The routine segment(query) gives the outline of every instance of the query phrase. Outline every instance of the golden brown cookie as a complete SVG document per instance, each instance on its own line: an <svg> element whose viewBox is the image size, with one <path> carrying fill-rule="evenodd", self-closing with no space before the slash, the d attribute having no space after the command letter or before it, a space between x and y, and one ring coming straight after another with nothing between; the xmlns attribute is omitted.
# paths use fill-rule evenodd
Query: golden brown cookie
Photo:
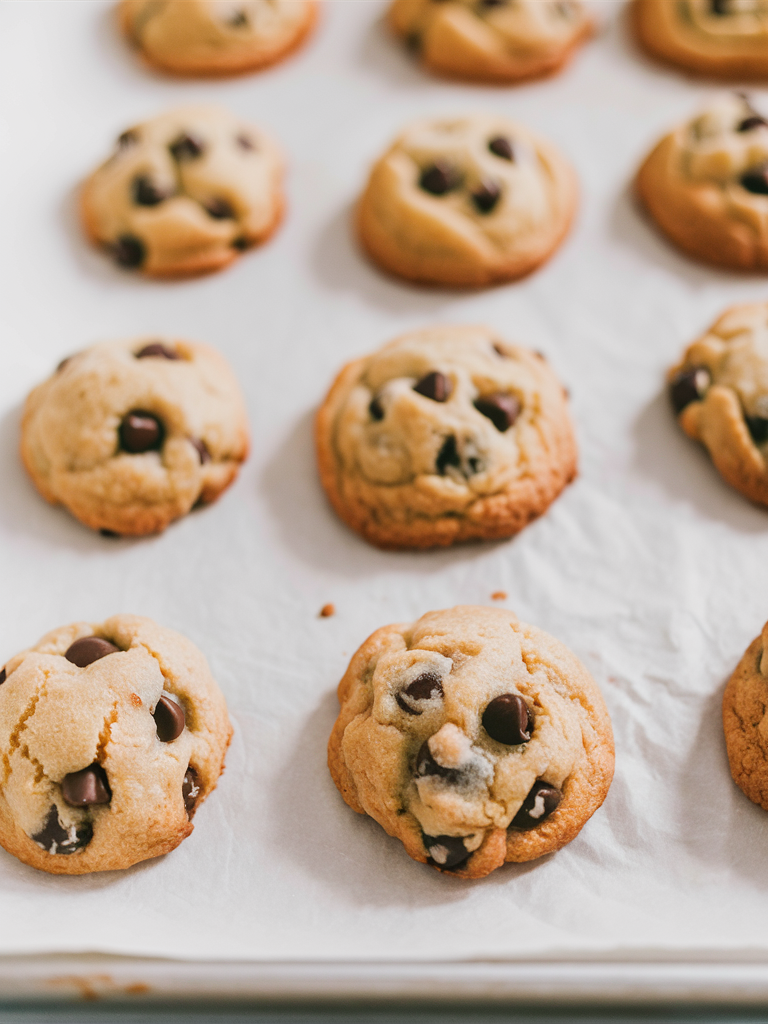
<svg viewBox="0 0 768 1024"><path fill-rule="evenodd" d="M372 259L388 272L420 283L466 287L479 287L523 277L547 260L566 236L578 204L575 172L555 148L520 125L493 114L416 122L406 129L374 166L358 208L357 219L360 240Z"/></svg>
<svg viewBox="0 0 768 1024"><path fill-rule="evenodd" d="M768 4L763 0L633 0L632 15L635 32L640 42L650 54L690 72L730 79L746 80L768 76Z"/></svg>
<svg viewBox="0 0 768 1024"><path fill-rule="evenodd" d="M734 306L720 317L704 335L688 347L681 361L669 373L670 396L680 424L688 436L703 443L720 473L728 483L755 502L768 505L768 303Z"/></svg>
<svg viewBox="0 0 768 1024"><path fill-rule="evenodd" d="M727 684L723 699L723 724L731 773L735 782L750 800L768 810L768 683L768 659L765 654L768 637L768 622L760 634L750 645Z"/></svg>
<svg viewBox="0 0 768 1024"><path fill-rule="evenodd" d="M130 41L153 67L176 74L194 76L219 76L254 71L278 62L303 43L315 25L318 7L317 0L122 0L118 9L121 28Z"/></svg>
<svg viewBox="0 0 768 1024"><path fill-rule="evenodd" d="M321 482L335 510L351 528L381 548L426 548L470 540L508 538L544 512L577 473L577 448L563 387L542 356L503 341L495 332L485 327L449 326L419 330L402 336L370 356L348 364L337 377L317 416L316 441Z"/></svg>
<svg viewBox="0 0 768 1024"><path fill-rule="evenodd" d="M427 68L441 75L489 83L513 83L557 72L594 30L593 20L578 0L436 0L394 0L388 12L389 23L396 34L418 53Z"/></svg>
<svg viewBox="0 0 768 1024"><path fill-rule="evenodd" d="M77 874L126 868L138 862L170 852L192 832L191 816L217 785L232 732L224 699L201 652L183 636L139 616L118 615L101 624L78 623L52 631L33 647L8 660L0 672L0 845L26 864L54 874Z"/></svg>
<svg viewBox="0 0 768 1024"><path fill-rule="evenodd" d="M39 492L51 503L63 505L86 526L108 532L135 536L158 532L199 504L211 503L235 480L249 447L247 416L240 388L223 356L206 345L177 340L147 338L98 344L63 361L52 377L34 389L26 400L22 421L21 456Z"/></svg>
<svg viewBox="0 0 768 1024"><path fill-rule="evenodd" d="M574 654L545 632L519 622L513 613L502 609L465 606L426 614L415 623L387 626L375 632L356 653L337 689L341 710L330 739L328 757L331 774L346 803L356 812L370 815L391 835L400 839L410 857L462 878L480 878L507 861L528 861L554 852L572 840L605 799L613 776L614 750L610 718L598 686Z"/></svg>
<svg viewBox="0 0 768 1024"><path fill-rule="evenodd" d="M732 269L768 271L768 123L743 96L734 94L721 97L703 112L662 139L646 159L638 173L637 188L641 199L661 229L685 252L707 262Z"/></svg>
<svg viewBox="0 0 768 1024"><path fill-rule="evenodd" d="M260 130L219 107L199 106L176 109L121 133L114 154L86 180L81 193L81 211L86 233L93 242L108 251L120 266L162 278L184 277L219 270L235 260L246 249L266 241L279 225L284 209L282 155L273 141Z"/></svg>

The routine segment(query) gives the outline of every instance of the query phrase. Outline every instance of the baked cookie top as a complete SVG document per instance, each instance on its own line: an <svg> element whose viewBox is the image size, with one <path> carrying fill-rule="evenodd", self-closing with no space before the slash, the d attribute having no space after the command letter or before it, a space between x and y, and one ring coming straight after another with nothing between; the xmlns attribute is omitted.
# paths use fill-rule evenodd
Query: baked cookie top
<svg viewBox="0 0 768 1024"><path fill-rule="evenodd" d="M141 616L117 615L100 624L77 623L54 630L33 647L8 660L0 674L0 845L27 864L52 873L72 874L119 869L171 851L192 831L191 816L216 785L232 733L224 700L200 651L184 637Z"/></svg>
<svg viewBox="0 0 768 1024"><path fill-rule="evenodd" d="M113 155L86 180L80 198L85 229L92 241L106 248L121 267L138 269L154 277L177 277L218 270L233 261L243 250L265 240L276 228L283 214L283 159L276 145L265 133L225 110L211 105L179 108L122 132Z"/></svg>
<svg viewBox="0 0 768 1024"><path fill-rule="evenodd" d="M368 540L382 547L428 547L472 539L508 537L544 511L576 473L576 444L562 385L542 356L505 342L485 327L447 326L420 330L401 336L370 356L348 364L339 375L318 414L316 435L321 481L338 515Z"/></svg>
<svg viewBox="0 0 768 1024"><path fill-rule="evenodd" d="M642 198L661 227L680 245L692 254L717 264L744 269L768 269L768 121L757 112L743 95L729 94L719 98L701 113L666 136L647 158L638 175L638 187Z"/></svg>
<svg viewBox="0 0 768 1024"><path fill-rule="evenodd" d="M594 28L592 21L582 4L573 0L445 0L394 0L389 10L389 22L394 31L416 51L431 70L451 76L489 82L512 82L542 75L557 70Z"/></svg>
<svg viewBox="0 0 768 1024"><path fill-rule="evenodd" d="M506 861L526 861L555 851L575 837L606 796L613 775L614 749L609 715L597 685L577 658L557 640L501 609L466 606L426 614L415 623L391 625L378 630L359 648L338 688L341 710L329 743L329 767L337 787L353 810L370 815L403 843L410 857L466 878L482 877Z"/></svg>
<svg viewBox="0 0 768 1024"><path fill-rule="evenodd" d="M768 810L768 720L766 716L768 707L768 622L760 634L749 646L726 686L723 699L723 724L730 767L733 779L749 799Z"/></svg>
<svg viewBox="0 0 768 1024"><path fill-rule="evenodd" d="M30 392L25 404L22 423L21 453L25 465L39 491L50 502L63 504L86 526L121 534L138 535L160 531L199 502L212 502L235 478L249 446L247 416L240 389L224 357L204 344L154 337L97 344L63 361L53 376Z"/></svg>
<svg viewBox="0 0 768 1024"><path fill-rule="evenodd" d="M314 25L317 11L317 0L153 0L122 0L118 9L121 26L125 34L152 66L178 74L199 75L223 75L255 70L278 61L301 43Z"/></svg>
<svg viewBox="0 0 768 1024"><path fill-rule="evenodd" d="M755 501L768 504L768 302L733 307L720 317L704 335L688 347L681 362L669 372L670 396L681 426L690 437L703 443L726 481Z"/></svg>
<svg viewBox="0 0 768 1024"><path fill-rule="evenodd" d="M640 40L652 54L691 71L743 79L752 76L760 77L768 74L768 3L764 0L635 0L634 9L635 27Z"/></svg>

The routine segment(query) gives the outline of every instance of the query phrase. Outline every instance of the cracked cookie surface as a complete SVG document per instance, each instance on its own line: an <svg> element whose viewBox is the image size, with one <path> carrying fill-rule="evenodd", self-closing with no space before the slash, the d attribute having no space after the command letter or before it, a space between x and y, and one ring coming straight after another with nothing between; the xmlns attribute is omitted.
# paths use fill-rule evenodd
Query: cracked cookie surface
<svg viewBox="0 0 768 1024"><path fill-rule="evenodd" d="M638 173L637 188L641 199L658 225L671 240L690 255L716 265L733 269L767 271L768 267L768 122L742 94L721 96L701 113L663 138L645 160Z"/></svg>
<svg viewBox="0 0 768 1024"><path fill-rule="evenodd" d="M577 48L593 31L593 22L582 4L569 0L445 0L394 0L388 12L390 27L415 51L430 70L447 76L492 83L512 83L556 72L567 62Z"/></svg>
<svg viewBox="0 0 768 1024"><path fill-rule="evenodd" d="M545 632L519 622L513 613L500 609L465 606L426 614L414 623L387 626L374 633L355 654L337 690L341 709L330 739L328 757L331 774L346 803L357 812L368 814L402 843L411 858L463 878L483 877L507 861L525 862L555 851L573 839L605 799L613 776L614 750L610 719L598 686L573 653Z"/></svg>
<svg viewBox="0 0 768 1024"><path fill-rule="evenodd" d="M766 623L760 635L752 642L726 685L723 700L723 725L731 773L735 782L750 800L768 811L768 658L765 653L768 642L768 623Z"/></svg>
<svg viewBox="0 0 768 1024"><path fill-rule="evenodd" d="M227 75L257 70L277 62L301 45L315 24L318 4L315 0L163 0L121 0L118 11L122 31L153 67L177 74L195 76Z"/></svg>
<svg viewBox="0 0 768 1024"><path fill-rule="evenodd" d="M192 832L191 816L216 786L232 732L224 700L200 651L184 637L141 616L117 615L100 624L78 623L49 632L38 644L8 660L0 674L0 845L26 864L54 874L77 874L126 868L138 862L170 852Z"/></svg>
<svg viewBox="0 0 768 1024"><path fill-rule="evenodd" d="M688 436L704 444L721 476L733 487L755 502L768 506L768 302L735 306L724 313L703 336L688 347L682 359L668 374L671 401L680 425Z"/></svg>
<svg viewBox="0 0 768 1024"><path fill-rule="evenodd" d="M356 212L360 240L372 259L388 272L420 283L462 287L480 287L522 277L549 259L569 230L577 205L577 186L574 171L556 148L519 124L491 114L420 121L409 126L375 164Z"/></svg>
<svg viewBox="0 0 768 1024"><path fill-rule="evenodd" d="M220 270L236 259L245 250L263 242L275 231L283 215L283 159L277 146L264 132L220 107L196 106L176 109L121 133L114 154L87 179L81 193L82 218L88 238L111 254L118 265L156 277L182 277Z"/></svg>
<svg viewBox="0 0 768 1024"><path fill-rule="evenodd" d="M225 359L211 347L198 343L152 337L128 341L100 343L65 360L51 378L34 389L26 400L22 422L21 454L25 465L40 493L50 502L62 504L86 526L119 534L140 535L159 532L198 503L212 503L234 480L249 450L247 415L240 389Z"/></svg>
<svg viewBox="0 0 768 1024"><path fill-rule="evenodd" d="M445 326L420 330L402 336L370 356L348 364L338 376L319 411L316 423L316 441L321 482L336 512L351 527L372 543L384 548L445 546L461 541L510 537L545 510L577 473L577 447L563 388L543 356L507 343L486 327Z"/></svg>

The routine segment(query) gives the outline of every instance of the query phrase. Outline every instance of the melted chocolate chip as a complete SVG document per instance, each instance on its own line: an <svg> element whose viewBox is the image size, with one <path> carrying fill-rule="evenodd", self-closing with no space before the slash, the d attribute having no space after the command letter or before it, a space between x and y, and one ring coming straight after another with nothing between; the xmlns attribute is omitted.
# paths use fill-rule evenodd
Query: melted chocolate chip
<svg viewBox="0 0 768 1024"><path fill-rule="evenodd" d="M671 381L669 387L670 398L676 415L693 402L701 400L704 396L711 383L711 376L709 370L705 367L698 366L681 370Z"/></svg>
<svg viewBox="0 0 768 1024"><path fill-rule="evenodd" d="M121 535L114 531L104 528L100 528L99 532L102 537L109 539L120 539Z"/></svg>
<svg viewBox="0 0 768 1024"><path fill-rule="evenodd" d="M457 170L445 161L438 160L423 170L420 179L420 187L425 191L437 196L443 195L458 187L461 182L461 176Z"/></svg>
<svg viewBox="0 0 768 1024"><path fill-rule="evenodd" d="M101 765L95 763L86 769L66 775L60 784L63 798L70 806L81 807L108 804L111 799L111 792L105 771Z"/></svg>
<svg viewBox="0 0 768 1024"><path fill-rule="evenodd" d="M195 769L190 766L186 771L182 785L182 795L186 811L190 819L193 817L198 800L201 793L201 789L199 777Z"/></svg>
<svg viewBox="0 0 768 1024"><path fill-rule="evenodd" d="M423 835L424 845L429 854L431 863L448 870L454 869L465 863L472 854L467 850L462 837L446 836L431 836Z"/></svg>
<svg viewBox="0 0 768 1024"><path fill-rule="evenodd" d="M92 825L88 822L66 828L60 822L56 806L52 806L41 831L31 837L36 844L51 854L68 855L76 853L87 847L93 836Z"/></svg>
<svg viewBox="0 0 768 1024"><path fill-rule="evenodd" d="M490 140L488 146L489 150L495 155L508 161L514 161L514 150L511 142L507 137L499 136Z"/></svg>
<svg viewBox="0 0 768 1024"><path fill-rule="evenodd" d="M484 416L491 420L498 431L504 432L514 425L521 411L521 406L519 401L515 396L508 393L499 392L481 397L474 402L475 408Z"/></svg>
<svg viewBox="0 0 768 1024"><path fill-rule="evenodd" d="M211 454L206 444L202 439L190 438L190 442L197 451L198 453L201 464L205 464L211 461Z"/></svg>
<svg viewBox="0 0 768 1024"><path fill-rule="evenodd" d="M510 827L523 830L534 828L553 813L558 806L562 798L561 792L555 787L539 779L533 786L512 822Z"/></svg>
<svg viewBox="0 0 768 1024"><path fill-rule="evenodd" d="M130 129L123 132L118 138L118 146L122 149L128 148L139 141L139 136L137 131L133 129Z"/></svg>
<svg viewBox="0 0 768 1024"><path fill-rule="evenodd" d="M84 668L106 656L119 652L120 648L109 641L99 637L91 636L81 638L73 642L64 655L67 660L78 667Z"/></svg>
<svg viewBox="0 0 768 1024"><path fill-rule="evenodd" d="M740 181L743 188L754 194L768 195L768 162L745 171L741 176Z"/></svg>
<svg viewBox="0 0 768 1024"><path fill-rule="evenodd" d="M398 694L395 699L399 707L407 713L415 716L420 715L422 711L413 706L413 702L428 700L443 696L443 688L440 676L433 672L428 672L420 675Z"/></svg>
<svg viewBox="0 0 768 1024"><path fill-rule="evenodd" d="M719 16L724 16L730 14L729 5L730 0L710 0L710 10L712 14Z"/></svg>
<svg viewBox="0 0 768 1024"><path fill-rule="evenodd" d="M497 697L488 704L482 717L483 727L490 737L500 743L511 746L527 743L530 739L533 726L533 718L522 696L507 693Z"/></svg>
<svg viewBox="0 0 768 1024"><path fill-rule="evenodd" d="M439 475L445 475L446 471L449 466L460 468L461 462L456 440L455 435L448 435L445 440L436 458L436 469Z"/></svg>
<svg viewBox="0 0 768 1024"><path fill-rule="evenodd" d="M461 772L457 769L446 768L438 763L433 756L429 748L428 741L424 741L418 753L416 761L416 773L418 777L433 776L444 778L449 781L454 782L459 779Z"/></svg>
<svg viewBox="0 0 768 1024"><path fill-rule="evenodd" d="M371 401L368 408L371 418L376 421L381 421L385 415L385 411L378 396L375 396Z"/></svg>
<svg viewBox="0 0 768 1024"><path fill-rule="evenodd" d="M172 195L172 191L157 185L148 177L144 175L139 175L133 180L132 189L133 201L138 205L151 207L158 205L164 201Z"/></svg>
<svg viewBox="0 0 768 1024"><path fill-rule="evenodd" d="M167 360L178 360L181 358L176 351L159 342L153 342L143 347L139 352L135 353L135 358L139 359L150 358L163 358Z"/></svg>
<svg viewBox="0 0 768 1024"><path fill-rule="evenodd" d="M185 716L183 708L169 697L162 693L159 699L153 714L156 724L158 738L161 742L170 743L181 735L185 727Z"/></svg>
<svg viewBox="0 0 768 1024"><path fill-rule="evenodd" d="M745 420L752 439L757 444L761 444L768 440L768 419L757 416L745 416Z"/></svg>
<svg viewBox="0 0 768 1024"><path fill-rule="evenodd" d="M4 666L0 672L0 685L1 685L5 682L7 677L6 673L6 669Z"/></svg>
<svg viewBox="0 0 768 1024"><path fill-rule="evenodd" d="M181 133L176 140L169 145L169 149L176 161L181 162L193 160L199 157L203 154L205 147L204 143L197 137L189 133Z"/></svg>
<svg viewBox="0 0 768 1024"><path fill-rule="evenodd" d="M736 130L739 132L749 132L759 127L768 126L768 120L756 113L750 115L739 123Z"/></svg>
<svg viewBox="0 0 768 1024"><path fill-rule="evenodd" d="M143 242L135 236L124 233L110 247L115 261L121 266L127 268L139 268L143 263L146 256L146 250Z"/></svg>
<svg viewBox="0 0 768 1024"><path fill-rule="evenodd" d="M437 402L445 402L449 398L452 391L452 384L449 378L443 374L438 372L431 372L418 381L414 386L413 390L427 398Z"/></svg>
<svg viewBox="0 0 768 1024"><path fill-rule="evenodd" d="M482 213L490 213L496 206L501 196L501 188L497 183L491 180L484 180L477 189L471 193L472 200L477 210Z"/></svg>
<svg viewBox="0 0 768 1024"><path fill-rule="evenodd" d="M226 23L231 27L238 28L247 27L249 24L249 20L245 12L241 10L235 12L227 19Z"/></svg>
<svg viewBox="0 0 768 1024"><path fill-rule="evenodd" d="M140 410L133 410L125 416L119 428L120 446L129 453L140 453L161 448L164 436L164 430L159 420L151 413Z"/></svg>
<svg viewBox="0 0 768 1024"><path fill-rule="evenodd" d="M236 142L239 147L246 151L253 151L257 149L256 143L247 135L241 132L236 138Z"/></svg>
<svg viewBox="0 0 768 1024"><path fill-rule="evenodd" d="M245 251L250 247L252 243L246 238L242 237L238 237L231 242L231 247L239 251Z"/></svg>
<svg viewBox="0 0 768 1024"><path fill-rule="evenodd" d="M233 208L226 200L219 198L214 198L203 204L208 215L215 219L231 219L235 216Z"/></svg>

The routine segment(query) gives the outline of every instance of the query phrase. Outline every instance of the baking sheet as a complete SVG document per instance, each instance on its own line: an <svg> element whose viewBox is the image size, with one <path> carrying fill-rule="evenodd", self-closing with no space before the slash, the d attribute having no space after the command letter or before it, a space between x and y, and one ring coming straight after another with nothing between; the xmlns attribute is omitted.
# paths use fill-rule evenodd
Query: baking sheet
<svg viewBox="0 0 768 1024"><path fill-rule="evenodd" d="M634 167L662 131L704 102L711 88L646 62L627 39L622 4L597 4L605 28L562 77L510 90L447 84L423 74L385 34L380 0L326 0L318 35L297 57L263 74L222 82L177 82L141 68L114 32L112 5L96 0L7 0L0 8L0 173L4 231L0 255L0 559L2 585L1 660L58 624L130 610L184 632L204 650L229 702L236 733L220 788L197 816L192 837L170 856L118 874L66 879L37 873L0 851L0 915L0 954L89 951L199 959L402 961L660 953L761 957L768 947L768 820L730 782L718 715L723 683L768 614L768 516L723 485L706 456L679 433L662 394L664 369L728 303L766 298L766 281L707 269L678 256L636 212L627 189ZM325 745L336 711L335 686L356 646L376 627L457 603L487 603L501 589L518 616L553 633L579 654L603 688L617 735L617 773L605 806L566 850L535 864L505 867L479 883L450 879L415 863L375 823L351 813L336 792L325 768ZM571 390L581 449L581 477L543 517L512 542L419 554L381 554L334 519L316 482L311 442L311 414L339 366L403 331L437 322L486 322L511 339L545 352ZM105 541L37 498L16 457L19 412L25 393L65 355L97 340L147 333L196 338L217 345L231 361L247 393L255 450L238 483L216 506L189 516L156 539ZM554 261L524 282L475 294L419 290L385 278L361 258L349 233L349 213L369 165L403 123L413 117L486 109L517 117L556 141L578 168L584 194L578 225ZM274 240L220 275L189 283L152 283L118 271L81 239L73 190L123 128L173 104L218 101L274 131L290 156L289 219ZM327 601L338 608L334 618L317 618Z"/></svg>

